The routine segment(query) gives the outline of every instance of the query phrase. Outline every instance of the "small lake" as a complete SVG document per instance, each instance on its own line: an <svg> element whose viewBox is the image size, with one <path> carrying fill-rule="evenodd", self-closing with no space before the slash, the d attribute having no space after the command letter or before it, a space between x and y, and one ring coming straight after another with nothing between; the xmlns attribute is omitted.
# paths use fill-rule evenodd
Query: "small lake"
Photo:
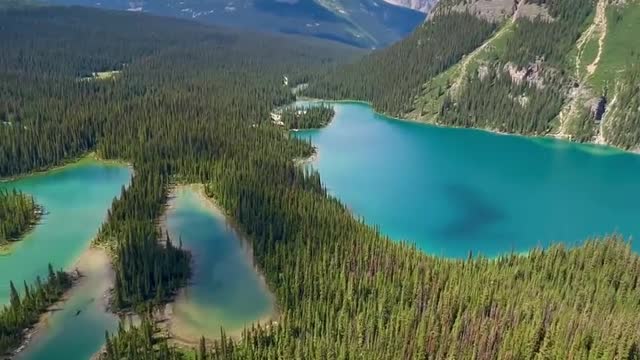
<svg viewBox="0 0 640 360"><path fill-rule="evenodd" d="M172 309L171 331L179 342L196 343L203 336L208 339L219 339L221 327L230 336L238 336L244 328L260 321L268 321L275 313L275 301L263 280L254 267L250 250L238 232L234 229L225 216L196 186L177 187L165 216L165 225L172 240L176 246L182 239L183 247L191 251L193 258L193 274L190 285L179 295L174 304L170 305Z"/></svg>
<svg viewBox="0 0 640 360"><path fill-rule="evenodd" d="M331 194L342 200L355 214L394 239L414 243L425 252L444 257L466 257L471 252L491 256L512 252L526 252L535 247L560 242L574 246L588 238L616 232L627 237L637 238L640 234L640 156L605 147L565 142L553 139L501 135L477 130L444 128L392 119L375 113L368 105L357 103L332 103L337 113L333 122L324 129L293 132L298 138L311 140L318 153L311 165L320 172L321 178ZM640 249L636 241L633 248Z"/></svg>
<svg viewBox="0 0 640 360"><path fill-rule="evenodd" d="M45 326L37 335L32 344L20 355L19 359L57 359L82 360L87 359L100 348L104 340L105 330L114 330L117 326L117 318L113 315L105 313L103 295L109 284L102 281L109 273L108 266L97 266L100 258L96 258L88 264L77 264L80 255L84 253L103 222L114 198L120 195L121 188L129 183L132 173L131 169L125 166L105 163L90 159L85 159L69 166L7 182L0 183L0 188L16 188L34 197L37 203L43 206L47 212L40 223L22 240L13 245L9 254L0 257L0 303L8 303L9 281L13 280L18 289L22 289L23 280L32 285L38 275L46 279L48 263L52 264L55 269L72 269L79 265L87 279L71 291L69 300L62 305L60 310L51 313Z"/></svg>

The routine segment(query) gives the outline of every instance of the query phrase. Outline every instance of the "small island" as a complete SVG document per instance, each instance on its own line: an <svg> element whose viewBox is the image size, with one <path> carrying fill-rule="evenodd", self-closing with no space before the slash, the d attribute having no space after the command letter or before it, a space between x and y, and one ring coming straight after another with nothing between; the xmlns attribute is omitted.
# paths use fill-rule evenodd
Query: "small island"
<svg viewBox="0 0 640 360"><path fill-rule="evenodd" d="M335 114L334 108L329 105L321 104L323 105L308 107L290 107L283 110L281 116L281 123L289 129L318 129L324 127L329 124L329 123Z"/></svg>
<svg viewBox="0 0 640 360"><path fill-rule="evenodd" d="M44 212L43 208L34 201L33 197L14 189L13 191L0 190L0 246L5 246L22 238L24 234L34 227L38 223Z"/></svg>

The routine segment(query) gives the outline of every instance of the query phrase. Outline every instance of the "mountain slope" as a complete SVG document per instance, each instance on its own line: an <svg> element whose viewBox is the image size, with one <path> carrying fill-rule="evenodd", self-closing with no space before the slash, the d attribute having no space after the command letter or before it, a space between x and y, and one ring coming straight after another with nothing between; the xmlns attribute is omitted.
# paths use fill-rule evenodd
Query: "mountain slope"
<svg viewBox="0 0 640 360"><path fill-rule="evenodd" d="M428 14L431 10L437 3L437 0L384 0L387 2L392 4L409 8L423 12Z"/></svg>
<svg viewBox="0 0 640 360"><path fill-rule="evenodd" d="M472 51L490 37L496 25L467 13L452 13L435 17L415 31L411 36L387 49L373 53L359 62L337 69L328 75L313 82L305 92L306 95L321 98L341 98L366 100L374 103L377 109L389 114L398 115L410 112L413 108L410 100L419 94L421 85L438 74L460 61L464 55Z"/></svg>
<svg viewBox="0 0 640 360"><path fill-rule="evenodd" d="M403 38L424 20L425 15L417 11L393 5L380 0L131 0L46 0L50 3L64 5L78 5L112 9L147 12L160 15L194 19L208 23L264 31L298 34L334 40L359 47L372 48L382 47Z"/></svg>
<svg viewBox="0 0 640 360"><path fill-rule="evenodd" d="M0 175L10 175L53 166L91 149L104 158L126 160L136 168L130 185L114 203L96 240L116 253L113 299L117 308L130 302L158 304L176 287L184 269L172 259L177 249L159 244L158 219L166 205L169 188L177 181L203 183L251 244L255 262L278 301L278 322L248 328L242 339L216 342L204 359L372 359L638 359L640 355L640 257L619 239L590 242L570 250L560 246L490 259L449 260L424 254L414 246L391 241L356 217L322 186L320 175L292 161L313 153L310 144L285 136L285 130L270 123L270 110L294 99L282 82L282 74L300 73L313 66L345 60L344 48L291 37L236 33L179 20L83 8L66 8L0 13L0 119L17 119L26 126L0 126ZM442 71L491 35L492 25L463 15L421 31L411 39L417 45L433 46L435 51L450 48L434 38L457 40L456 25L470 23L483 34L453 47L448 60L426 50L414 51L404 44L402 56L429 56L421 59L431 64L425 76ZM109 340L101 359L187 359L166 343L166 334L145 321L138 332L125 325ZM78 81L78 74L112 69L124 62L128 64L114 80ZM15 307L0 323L1 335L23 333L15 325ZM391 61L398 84L412 77L402 72L400 60L380 55L380 60ZM134 308L146 315L147 305Z"/></svg>
<svg viewBox="0 0 640 360"><path fill-rule="evenodd" d="M448 42L455 31L480 36L471 28L462 28L435 38L423 37L441 21L452 23L455 17L470 16L494 26L494 33L482 35L482 39L452 62L418 81L410 80L411 69L436 66L440 59L450 56L449 51L435 50L438 56L426 57L416 55L404 57L399 64L392 65L393 49L376 52L358 64L346 66L311 84L306 95L333 98L355 98L371 101L378 110L394 115L444 125L480 128L531 135L548 135L580 141L611 144L628 150L640 147L640 92L637 85L638 66L630 66L638 61L640 49L637 34L640 30L640 4L637 0L624 3L605 0L580 0L572 1L550 0L536 1L484 0L461 2L457 0L443 0L434 11L430 21L426 23L412 36L396 46L418 48L423 41ZM368 77L391 72L400 69L395 76L396 85ZM367 91L358 88L356 77L365 77L360 82L373 84ZM395 88L408 88L400 97Z"/></svg>

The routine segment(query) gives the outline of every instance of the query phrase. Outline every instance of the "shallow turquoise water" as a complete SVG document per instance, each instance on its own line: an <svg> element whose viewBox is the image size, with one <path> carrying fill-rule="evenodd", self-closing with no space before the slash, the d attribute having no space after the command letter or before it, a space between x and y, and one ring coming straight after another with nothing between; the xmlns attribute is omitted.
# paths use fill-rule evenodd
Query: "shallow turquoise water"
<svg viewBox="0 0 640 360"><path fill-rule="evenodd" d="M219 337L221 327L230 335L238 334L243 328L271 315L274 310L274 301L263 281L254 269L251 259L243 245L240 236L230 225L224 215L210 204L207 204L199 194L190 188L180 188L170 203L170 208L167 213L166 226L171 237L176 245L181 238L184 248L190 250L194 258L194 272L190 284L173 305L174 329L178 338L197 341L201 336L211 339Z"/></svg>
<svg viewBox="0 0 640 360"><path fill-rule="evenodd" d="M545 246L557 242L574 245L590 237L616 232L627 237L637 238L640 234L640 156L610 148L569 143L558 140L499 135L477 130L443 128L391 119L375 114L369 106L357 103L333 103L337 113L333 122L325 129L296 132L294 136L311 140L319 153L312 165L317 169L330 192L339 198L358 215L394 239L412 242L426 252L447 257L466 257L470 251L490 256L508 252L525 252L538 245Z"/></svg>
<svg viewBox="0 0 640 360"><path fill-rule="evenodd" d="M104 296L112 284L110 267L99 268L83 271L84 278L80 284L75 286L71 291L69 300L63 303L60 310L53 313L36 335L24 352L20 353L16 360L87 360L101 348L105 339L105 330L114 333L117 329L119 320L116 315L106 311L107 300Z"/></svg>
<svg viewBox="0 0 640 360"><path fill-rule="evenodd" d="M120 194L121 187L127 185L131 176L131 170L127 167L101 163L90 160L84 160L79 163L50 172L31 176L0 184L1 188L16 188L34 196L37 202L43 206L48 213L39 225L21 241L15 244L10 254L0 257L0 283L7 284L0 287L0 302L8 303L9 281L13 280L21 290L23 280L31 284L39 276L46 277L48 262L56 268L71 269L78 258L87 248L104 220L114 198ZM117 324L117 318L104 312L104 308L98 298L102 296L97 282L90 281L85 285L74 289L68 302L64 304L62 310L54 313L49 320L46 330L20 358L25 359L87 359L102 345L105 329L113 330ZM81 314L75 315L79 309Z"/></svg>

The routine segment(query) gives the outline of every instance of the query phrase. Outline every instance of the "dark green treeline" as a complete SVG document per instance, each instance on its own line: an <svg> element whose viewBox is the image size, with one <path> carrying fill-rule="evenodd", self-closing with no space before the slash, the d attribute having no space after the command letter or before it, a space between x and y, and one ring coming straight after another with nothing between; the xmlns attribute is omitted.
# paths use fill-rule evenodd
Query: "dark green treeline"
<svg viewBox="0 0 640 360"><path fill-rule="evenodd" d="M512 133L535 135L545 135L551 130L552 122L561 110L563 103L562 89L565 85L560 78L548 78L544 88L539 88L526 82L514 82L511 76L501 68L497 70L490 68L482 79L474 74L466 78L458 96L445 95L438 118L438 123L443 125L463 127L477 127Z"/></svg>
<svg viewBox="0 0 640 360"><path fill-rule="evenodd" d="M2 70L0 116L12 124L1 128L0 177L48 167L95 148L102 157L124 159L134 164L135 174L131 184L114 204L96 242L109 247L115 257L116 280L115 305L119 308L131 307L147 301L164 301L186 282L189 274L189 255L169 242L160 245L155 221L163 210L168 187L183 166L185 174L197 178L199 159L211 159L225 154L228 142L245 136L233 133L238 121L266 121L268 112L275 106L291 101L292 96L282 83L283 74L294 80L302 74L291 63L305 63L330 67L339 51L349 56L356 51L349 49L340 51L318 44L314 54L294 49L301 42L279 48L268 45L270 38L254 39L254 35L242 35L189 22L113 12L104 13L82 8L58 9L10 10L3 14L3 43L6 47L0 63ZM107 81L85 78L92 72L126 70ZM267 78L260 75L257 65L274 64L274 69ZM266 55L258 62L247 55L253 52ZM257 80L262 88L255 90L253 85ZM206 138L209 133L216 135L214 139ZM282 136L273 130L272 137Z"/></svg>
<svg viewBox="0 0 640 360"><path fill-rule="evenodd" d="M594 141L604 112L609 124L602 127L602 134L608 143L626 149L636 149L640 143L638 112L638 68L631 60L616 87L590 92L576 73L582 64L576 65L577 42L595 16L595 0L525 0L513 2L513 12L520 5L536 6L527 10L541 13L534 17L506 15L499 23L490 23L473 15L453 10L457 6L471 8L475 5L486 10L505 3L495 0L442 0L430 19L409 37L389 48L373 52L360 61L339 68L326 74L315 74L309 78L309 86L301 94L313 97L342 100L347 99L369 101L377 111L393 116L406 116L446 126L482 128L504 132L531 135L558 133L580 142ZM467 66L459 66L464 58L490 39L499 27L501 37L487 44ZM576 96L579 104L575 112L568 108Z"/></svg>
<svg viewBox="0 0 640 360"><path fill-rule="evenodd" d="M344 206L326 194L318 174L296 166L292 159L312 155L309 144L289 138L281 127L271 124L270 111L294 99L282 82L282 75L296 73L303 80L302 68L331 64L344 50L255 35L238 35L190 24L128 14L101 36L85 31L98 44L125 37L130 41L116 43L130 48L131 57L121 74L111 81L77 81L78 71L55 63L62 60L42 54L72 45L63 37L36 46L35 38L25 43L22 57L14 60L2 76L25 76L18 87L1 86L3 107L12 102L27 128L48 124L57 135L18 146L8 133L0 133L0 160L19 147L33 168L50 163L36 159L41 147L64 148L77 144L80 153L83 136L63 136L61 123L73 123L94 136L95 150L103 157L132 161L136 172L131 185L114 204L99 240L114 249L121 306L133 306L170 294L189 274L182 265L164 269L167 262L185 263L187 257L178 244L169 248L157 245L158 235L153 224L162 210L171 181L204 182L208 193L216 198L253 241L256 260L276 296L281 315L278 326L250 329L238 344L227 340L215 344L207 358L230 359L417 359L472 358L490 359L619 358L637 359L640 340L640 258L620 239L591 242L570 251L560 246L523 256L456 261L427 256L414 248L391 241L352 217ZM121 331L108 339L113 351L107 360L129 355L142 359L172 359L178 356L148 324L130 332ZM163 28L176 34L180 28L194 26L208 36L166 45L164 35L138 45L136 33L119 34L133 21L165 22ZM56 10L39 10L69 17L63 24L99 23L112 19L110 14L78 9ZM29 22L31 13L12 13L1 22ZM22 165L0 162L3 169L18 169ZM76 65L93 62L89 51ZM50 78L68 78L64 87ZM24 72L25 67L54 70ZM35 73L38 81L25 81ZM114 54L114 65L123 61ZM137 51L157 46L147 52Z"/></svg>
<svg viewBox="0 0 640 360"><path fill-rule="evenodd" d="M497 48L493 45L489 46L490 57L482 62L483 71L470 71L466 74L455 74L465 78L457 94L452 94L448 91L457 80L455 76L439 86L437 97L443 97L438 114L430 114L431 103L422 109L416 102L422 95L423 87L427 82L459 62L489 38L497 27L505 26L509 18L498 24L489 22L473 15L449 10L440 11L408 38L387 49L375 52L361 61L344 67L313 80L303 93L308 96L333 99L351 99L371 102L376 110L391 116L404 116L415 111L429 120L444 125L487 128L507 132L539 135L548 133L554 125L553 121L559 114L572 81L570 71L574 69L572 50L594 8L594 0L563 1L559 0L521 0L544 7L553 21L543 17L532 18L519 17L503 43ZM454 0L440 7L446 8L458 3L471 3L482 0L463 1ZM575 131L583 138L589 138L591 126L585 131ZM514 79L510 70L522 71ZM524 76L535 77L535 81L523 80Z"/></svg>
<svg viewBox="0 0 640 360"><path fill-rule="evenodd" d="M0 245L13 241L19 240L23 234L35 225L42 215L42 211L41 207L37 205L33 197L27 195L15 190L10 191L4 190L0 190Z"/></svg>
<svg viewBox="0 0 640 360"><path fill-rule="evenodd" d="M320 106L302 107L286 107L281 114L281 120L288 129L315 129L324 127L329 123L335 114L335 112L331 106L327 105L318 105Z"/></svg>
<svg viewBox="0 0 640 360"><path fill-rule="evenodd" d="M71 287L72 281L70 275L62 271L55 272L49 264L49 272L47 280L43 283L39 277L34 285L30 286L24 283L23 295L21 298L12 281L9 285L10 287L10 301L9 305L5 305L0 314L0 355L6 354L12 349L18 346L23 340L25 335L24 330L32 326L38 321L41 314L46 311L49 306L57 302L62 296L65 291Z"/></svg>
<svg viewBox="0 0 640 360"><path fill-rule="evenodd" d="M121 321L118 331L113 336L108 333L105 334L105 345L99 357L100 360L121 359L152 360L154 359L171 360L178 360L185 359L184 353L174 348L169 346L166 340L158 340L158 328L153 321L149 314L145 314L142 318L140 324L136 326L127 326Z"/></svg>
<svg viewBox="0 0 640 360"><path fill-rule="evenodd" d="M587 27L587 20L594 10L594 0L563 1L559 0L537 1L526 0L526 2L540 4L546 9L553 20L539 17L534 19L519 18L515 21L513 31L506 36L504 48L494 50L490 57L483 65L484 75L477 72L470 72L466 75L459 94L445 97L437 120L438 124L458 126L486 128L506 132L533 135L543 135L549 133L555 125L554 121L559 114L566 100L566 95L576 79L572 79L575 67L575 56L572 51L583 30ZM594 120L590 113L585 113L582 129L574 129L573 134L577 140L591 140Z"/></svg>
<svg viewBox="0 0 640 360"><path fill-rule="evenodd" d="M361 61L341 67L334 71L313 80L303 94L312 97L326 99L343 99L370 101L378 111L395 116L401 116L414 110L413 100L420 92L421 86L428 80L460 61L464 55L469 53L485 41L497 26L467 13L449 13L432 19L420 27L409 37L384 50L372 53Z"/></svg>
<svg viewBox="0 0 640 360"><path fill-rule="evenodd" d="M572 1L558 0L523 0L526 4L536 4L546 10L551 18L537 17L533 19L526 17L516 19L514 33L506 44L504 52L500 55L502 62L512 62L520 66L526 66L540 60L559 69L566 69L576 64L567 55L574 47L582 32L588 26L585 22L589 16L594 14L595 2L591 0L576 0Z"/></svg>

